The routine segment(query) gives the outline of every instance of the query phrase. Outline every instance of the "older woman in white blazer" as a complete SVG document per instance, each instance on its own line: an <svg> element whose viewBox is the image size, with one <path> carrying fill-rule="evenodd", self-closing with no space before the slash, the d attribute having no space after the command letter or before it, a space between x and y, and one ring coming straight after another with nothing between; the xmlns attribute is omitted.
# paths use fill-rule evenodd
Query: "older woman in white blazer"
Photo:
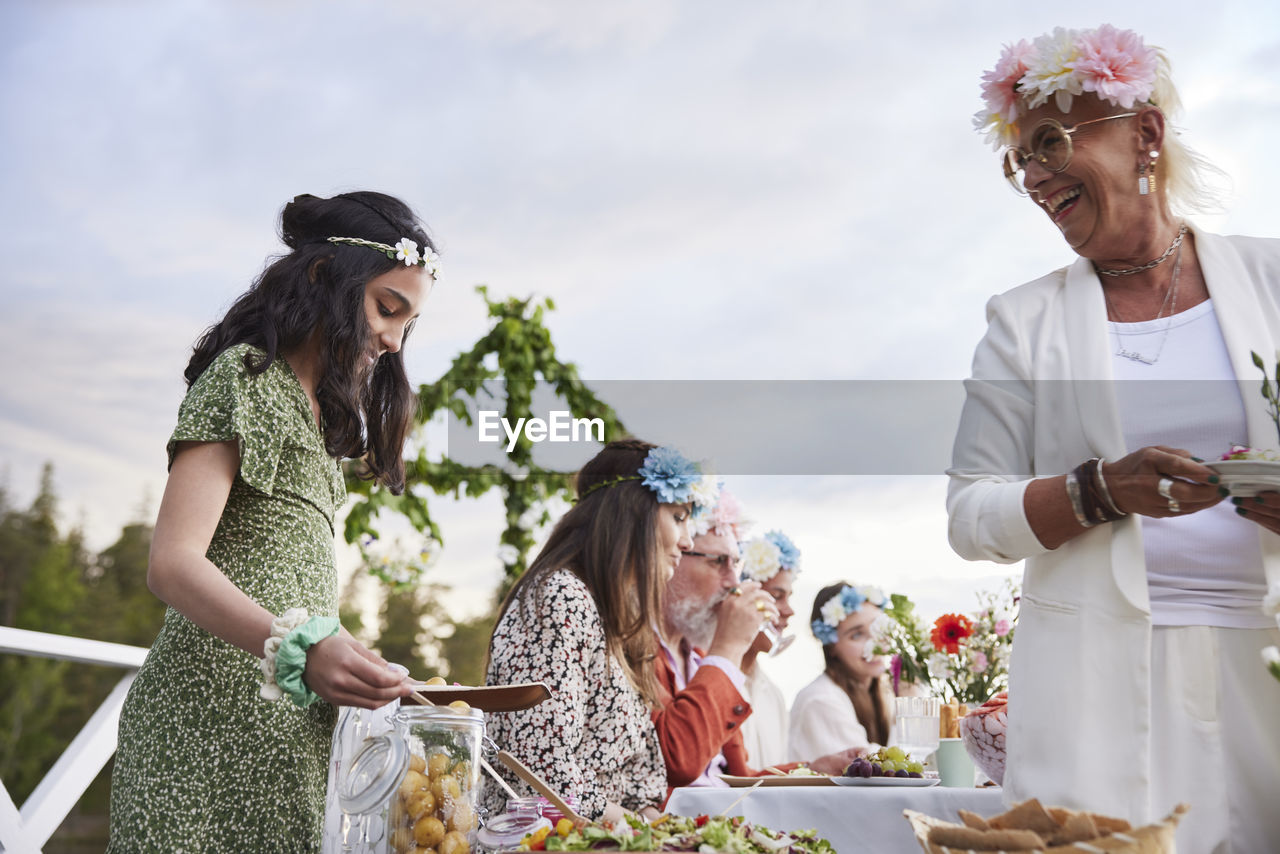
<svg viewBox="0 0 1280 854"><path fill-rule="evenodd" d="M1260 649L1280 642L1275 613L1280 581L1280 493L1233 497L1210 466L1233 443L1280 448L1250 353L1264 354L1269 365L1280 348L1280 241L1212 235L1174 215L1204 202L1204 162L1180 143L1168 124L1178 105L1164 55L1135 34L1105 26L1090 31L1063 30L1009 47L983 83L986 107L979 121L1002 150L1003 173L1057 228L1078 257L1071 265L989 300L987 333L978 346L954 451L948 499L951 544L964 558L1026 563L1018 633L1011 669L1006 797L1088 808L1142 822L1158 819L1182 801L1192 806L1179 832L1180 851L1202 852L1280 851L1280 686L1264 669Z"/></svg>

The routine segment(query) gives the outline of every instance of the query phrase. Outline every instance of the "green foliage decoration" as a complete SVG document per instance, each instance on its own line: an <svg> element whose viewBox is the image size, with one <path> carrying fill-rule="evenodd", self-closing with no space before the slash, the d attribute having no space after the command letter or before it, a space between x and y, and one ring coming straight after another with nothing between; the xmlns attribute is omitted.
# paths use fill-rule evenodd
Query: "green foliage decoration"
<svg viewBox="0 0 1280 854"><path fill-rule="evenodd" d="M605 442L627 435L613 408L596 396L580 378L576 364L560 361L544 316L555 307L551 299L493 299L484 285L475 288L486 303L492 328L468 350L456 356L443 376L418 388L417 432L438 413L445 413L473 427L471 411L479 406L492 407L494 382L501 380L506 390L501 413L511 423L530 414L533 392L539 382L545 382L567 406L573 417L602 420ZM346 467L347 483L353 502L345 521L344 534L348 542L378 536L377 517L383 510L403 516L419 531L443 543L442 533L430 515L428 494L476 498L497 487L503 494L506 525L499 539L504 554L505 588L527 568L527 554L534 544L534 529L550 520L546 507L552 497L572 498L572 473L542 468L533 459L533 443L521 432L505 466L468 466L446 457L432 461L422 446L406 459L406 490L399 497L358 477L358 463Z"/></svg>

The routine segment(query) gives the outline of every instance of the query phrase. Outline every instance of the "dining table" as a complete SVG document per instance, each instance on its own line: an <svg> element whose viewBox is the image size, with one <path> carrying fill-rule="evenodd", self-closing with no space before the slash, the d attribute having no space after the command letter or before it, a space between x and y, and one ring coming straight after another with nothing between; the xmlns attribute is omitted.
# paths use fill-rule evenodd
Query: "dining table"
<svg viewBox="0 0 1280 854"><path fill-rule="evenodd" d="M747 820L774 830L814 829L831 843L839 854L870 852L877 854L909 854L922 851L903 812L906 808L952 822L959 822L958 810L964 809L988 818L1004 811L1000 787L910 787L863 785L855 786L796 784L767 780L768 784L755 787L685 787L674 789L665 811L682 816L717 815L744 816Z"/></svg>

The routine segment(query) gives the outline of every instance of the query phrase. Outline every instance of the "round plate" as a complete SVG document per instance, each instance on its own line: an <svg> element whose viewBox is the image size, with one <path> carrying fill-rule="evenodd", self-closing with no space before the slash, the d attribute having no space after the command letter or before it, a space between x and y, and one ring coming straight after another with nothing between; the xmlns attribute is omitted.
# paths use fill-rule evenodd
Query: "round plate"
<svg viewBox="0 0 1280 854"><path fill-rule="evenodd" d="M1280 491L1280 461L1258 460L1242 459L1244 460L1227 460L1205 463L1206 466L1219 473L1221 485L1229 489L1232 495L1238 497L1249 497L1265 491Z"/></svg>
<svg viewBox="0 0 1280 854"><path fill-rule="evenodd" d="M935 777L908 778L890 777L836 777L831 778L837 785L853 787L863 786L870 787L928 787L935 786L940 783L940 779Z"/></svg>

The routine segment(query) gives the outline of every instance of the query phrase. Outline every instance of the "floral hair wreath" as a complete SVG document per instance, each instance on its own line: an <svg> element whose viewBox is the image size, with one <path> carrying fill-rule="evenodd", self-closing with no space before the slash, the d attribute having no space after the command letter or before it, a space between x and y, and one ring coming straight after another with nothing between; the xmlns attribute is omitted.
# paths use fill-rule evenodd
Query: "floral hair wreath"
<svg viewBox="0 0 1280 854"><path fill-rule="evenodd" d="M762 583L783 570L799 572L800 551L788 537L780 531L773 530L760 537L754 538L741 546L742 562L741 580L750 580Z"/></svg>
<svg viewBox="0 0 1280 854"><path fill-rule="evenodd" d="M701 483L695 486L695 491L711 499L702 503L695 498L695 506L690 522L692 536L700 536L710 533L730 536L737 540L748 523L736 498L723 484L722 480L712 475L704 475Z"/></svg>
<svg viewBox="0 0 1280 854"><path fill-rule="evenodd" d="M655 447L648 452L642 465L635 475L624 475L593 484L578 497L580 502L594 492L628 481L639 481L654 493L660 504L679 504L692 503L696 507L704 506L703 501L714 503L719 484L714 477L703 475L698 466L673 448ZM713 489L707 487L709 480Z"/></svg>
<svg viewBox="0 0 1280 854"><path fill-rule="evenodd" d="M1107 23L1096 28L1084 30L1057 28L1029 43L1025 39L1005 47L994 69L983 73L982 91L985 107L974 115L973 124L996 149L1016 144L1020 115L1045 103L1052 94L1059 111L1069 112L1074 96L1089 93L1126 111L1138 103L1160 104L1165 111L1176 112L1178 100L1171 78L1168 60L1161 49L1146 46L1141 36L1131 30L1118 30Z"/></svg>
<svg viewBox="0 0 1280 854"><path fill-rule="evenodd" d="M420 253L417 242L409 238L401 238L394 246L360 238L331 236L327 238L328 242L365 247L384 253L389 259L402 261L407 266L422 266L433 279L437 279L440 271L439 257L436 252L425 246Z"/></svg>
<svg viewBox="0 0 1280 854"><path fill-rule="evenodd" d="M857 612L865 601L883 609L889 600L879 588L869 586L862 588L844 585L837 594L831 597L820 609L822 619L812 621L811 628L816 638L824 645L834 644L838 639L837 628L842 621L850 615Z"/></svg>

